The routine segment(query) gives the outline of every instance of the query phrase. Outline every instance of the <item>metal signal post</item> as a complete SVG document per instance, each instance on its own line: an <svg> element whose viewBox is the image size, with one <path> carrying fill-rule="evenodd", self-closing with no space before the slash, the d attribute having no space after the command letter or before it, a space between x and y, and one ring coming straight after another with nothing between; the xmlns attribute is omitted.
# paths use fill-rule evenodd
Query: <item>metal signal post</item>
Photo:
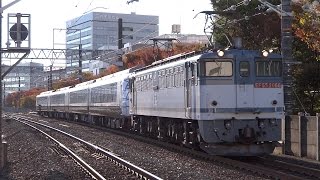
<svg viewBox="0 0 320 180"><path fill-rule="evenodd" d="M3 141L2 136L2 113L3 109L2 102L3 102L2 78L0 78L0 116L0 169L1 169L5 166L6 162L6 157L7 145L5 142L1 142ZM19 2L21 0L16 0L4 6L2 6L2 0L0 0L0 38L0 65L1 67L2 65L2 51L3 53L2 44L2 15L4 10ZM2 77L2 68L0 67L0 74Z"/></svg>
<svg viewBox="0 0 320 180"><path fill-rule="evenodd" d="M2 114L3 108L2 104L3 98L2 93L3 95L2 84L2 78L0 78L0 111L0 166L1 170L3 168L5 164L4 159L4 149L2 143ZM2 14L3 10L1 10L0 19L0 75L2 75ZM0 0L0 8L2 8L2 0Z"/></svg>

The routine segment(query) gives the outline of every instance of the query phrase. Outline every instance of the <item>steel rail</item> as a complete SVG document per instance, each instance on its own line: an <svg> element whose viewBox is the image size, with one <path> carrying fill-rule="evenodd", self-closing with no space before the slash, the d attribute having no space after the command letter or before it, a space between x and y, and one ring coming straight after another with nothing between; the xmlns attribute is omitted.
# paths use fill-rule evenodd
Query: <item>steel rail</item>
<svg viewBox="0 0 320 180"><path fill-rule="evenodd" d="M320 176L320 170L318 169L313 168L309 167L304 167L306 166L290 163L286 162L283 160L274 159L270 159L270 157L258 157L262 160L261 161L272 164L276 164L275 166L279 167L280 168L289 170L300 174L304 174L309 176L311 177L315 177L319 178Z"/></svg>
<svg viewBox="0 0 320 180"><path fill-rule="evenodd" d="M253 165L228 158L223 157L219 156L208 155L207 153L202 152L183 147L153 139L144 137L140 135L133 134L113 129L107 128L108 131L113 133L135 139L144 142L162 147L172 151L175 151L194 156L201 159L208 160L214 162L218 162L219 164L223 164L227 166L242 170L245 170L249 172L253 172L262 175L272 178L281 179L300 180L304 180L304 179L298 176L293 175L277 171L269 168ZM100 129L107 129L95 126L89 125L90 127L94 127ZM82 123L73 122L72 123L80 124Z"/></svg>
<svg viewBox="0 0 320 180"><path fill-rule="evenodd" d="M144 179L157 180L161 180L163 179L159 177L135 165L123 159L118 157L111 152L109 152L101 148L100 147L90 143L79 138L70 134L60 130L41 123L36 122L26 118L25 116L21 116L19 117L24 119L23 120L39 125L58 132L63 134L84 144L91 148L93 148L96 152L100 153L105 156L111 161L114 162L123 168L129 171L130 172L134 173L139 177Z"/></svg>
<svg viewBox="0 0 320 180"><path fill-rule="evenodd" d="M57 140L48 134L43 131L32 125L22 121L19 117L15 117L17 118L13 118L13 119L30 127L38 131L43 134L51 140L61 148L66 151L69 156L70 156L86 170L90 173L91 176L99 180L107 180L93 168L78 156L74 153L68 148L63 144L61 143Z"/></svg>
<svg viewBox="0 0 320 180"><path fill-rule="evenodd" d="M189 149L172 144L165 142L160 141L134 134L132 134L121 131L108 128L108 132L109 131L116 134L128 137L144 142L157 145L158 146L174 151L180 152L182 153L191 155L201 159L208 160L214 162L218 162L219 164L223 164L227 166L242 170L245 170L249 172L252 172L269 177L270 178L282 179L299 180L304 180L304 178L290 174L289 174L265 167L258 166L224 157L218 156L209 155L206 153ZM102 128L90 125L90 127L93 127L101 129L105 129L106 128ZM78 124L82 124L80 123L75 123Z"/></svg>

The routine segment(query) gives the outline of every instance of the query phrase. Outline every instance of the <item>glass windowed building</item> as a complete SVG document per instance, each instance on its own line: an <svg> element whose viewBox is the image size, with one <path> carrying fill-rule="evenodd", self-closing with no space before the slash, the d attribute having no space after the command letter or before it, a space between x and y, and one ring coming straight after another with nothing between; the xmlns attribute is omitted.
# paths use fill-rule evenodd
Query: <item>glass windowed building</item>
<svg viewBox="0 0 320 180"><path fill-rule="evenodd" d="M66 22L67 31L66 32L66 49L79 50L81 44L81 49L98 50L108 50L113 51L118 49L119 29L118 19L122 18L122 44L130 43L131 44L136 44L140 42L144 42L151 38L159 35L159 16L142 15L138 15L134 13L127 14L96 12L92 12L75 18ZM79 70L79 57L73 56L74 53L67 53L67 69L68 73ZM82 57L82 72L90 71L90 62L95 61L99 61L94 57L94 53L90 56ZM101 63L103 67L99 67L102 69L108 66L108 63Z"/></svg>
<svg viewBox="0 0 320 180"><path fill-rule="evenodd" d="M43 73L43 64L39 63L29 62L25 62L27 63L20 63L16 66L4 77L3 82L4 94L7 94L18 91L25 91L31 89L35 87L39 87L39 83L42 83ZM4 72L8 70L11 66L2 65L4 66L2 66L3 72Z"/></svg>

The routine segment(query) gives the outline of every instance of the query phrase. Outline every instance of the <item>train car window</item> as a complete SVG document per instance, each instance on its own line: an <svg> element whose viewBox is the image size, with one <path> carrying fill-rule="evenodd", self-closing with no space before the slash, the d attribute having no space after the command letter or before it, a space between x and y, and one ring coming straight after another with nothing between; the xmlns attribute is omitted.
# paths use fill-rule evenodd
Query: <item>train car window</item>
<svg viewBox="0 0 320 180"><path fill-rule="evenodd" d="M85 103L87 100L87 89L83 90L72 92L70 94L70 103Z"/></svg>
<svg viewBox="0 0 320 180"><path fill-rule="evenodd" d="M166 87L169 88L170 86L170 75L168 70L167 69L166 82Z"/></svg>
<svg viewBox="0 0 320 180"><path fill-rule="evenodd" d="M248 77L250 74L250 66L248 61L243 61L241 62L240 63L240 73L239 71L240 75L240 76L244 77Z"/></svg>
<svg viewBox="0 0 320 180"><path fill-rule="evenodd" d="M141 91L144 91L145 90L146 80L144 75L142 81L142 86Z"/></svg>
<svg viewBox="0 0 320 180"><path fill-rule="evenodd" d="M41 97L37 98L37 100L38 104L45 105L47 104L47 97Z"/></svg>
<svg viewBox="0 0 320 180"><path fill-rule="evenodd" d="M109 84L97 87L92 88L91 92L91 97L92 103L105 103L116 102L117 94L116 95L117 88L117 84L115 83L111 83L113 84ZM86 94L83 94L84 99L86 96Z"/></svg>
<svg viewBox="0 0 320 180"><path fill-rule="evenodd" d="M190 65L191 75L193 78L194 74L194 66L195 68L194 63L191 63Z"/></svg>
<svg viewBox="0 0 320 180"><path fill-rule="evenodd" d="M256 67L255 72L256 70L256 76L259 77L280 77L282 74L282 64L280 60L265 60L263 61L256 61Z"/></svg>
<svg viewBox="0 0 320 180"><path fill-rule="evenodd" d="M233 75L233 65L231 61L207 61L206 63L205 61L205 66L204 71L205 69L205 75L211 77L229 77Z"/></svg>

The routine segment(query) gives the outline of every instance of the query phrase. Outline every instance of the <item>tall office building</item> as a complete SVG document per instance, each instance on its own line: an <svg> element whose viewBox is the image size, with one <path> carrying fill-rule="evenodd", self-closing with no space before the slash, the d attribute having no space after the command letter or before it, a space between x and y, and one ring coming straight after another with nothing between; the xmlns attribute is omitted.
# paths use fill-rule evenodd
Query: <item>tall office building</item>
<svg viewBox="0 0 320 180"><path fill-rule="evenodd" d="M3 85L4 94L6 94L18 91L25 91L39 86L43 81L43 64L39 63L29 62L25 62L27 63L20 63L16 66L4 77L2 85ZM7 71L10 67L10 66L2 65L3 72Z"/></svg>
<svg viewBox="0 0 320 180"><path fill-rule="evenodd" d="M134 13L128 14L110 13L96 12L92 12L75 18L66 22L67 31L66 32L66 49L79 50L79 48L93 50L109 50L113 52L118 49L118 42L120 31L119 33L119 19L122 19L122 23L120 27L122 29L122 48L125 43L136 44L140 42L144 42L148 39L159 35L159 16L142 15L138 15ZM107 66L108 64L106 59L96 59L96 54L92 54L91 56L82 57L82 72L92 71L90 64L91 61L102 61L99 66ZM67 54L67 68L68 72L79 70L79 59L78 57ZM97 64L96 62L91 64ZM100 67L101 69L106 67Z"/></svg>

